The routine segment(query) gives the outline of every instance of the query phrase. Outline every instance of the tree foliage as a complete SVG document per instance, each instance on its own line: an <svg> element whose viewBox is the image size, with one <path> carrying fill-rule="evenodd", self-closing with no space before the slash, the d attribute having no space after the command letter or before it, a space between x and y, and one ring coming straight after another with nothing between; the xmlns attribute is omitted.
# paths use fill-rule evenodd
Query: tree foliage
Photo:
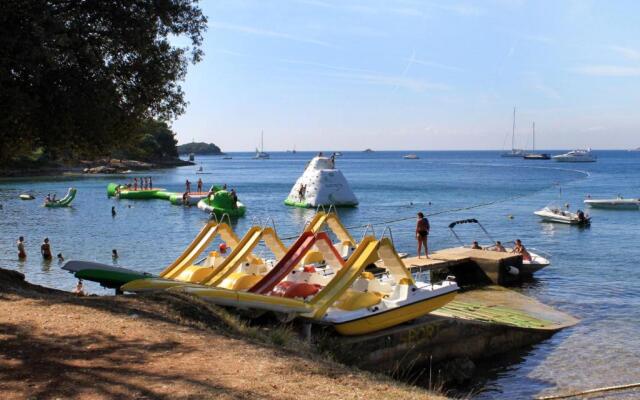
<svg viewBox="0 0 640 400"><path fill-rule="evenodd" d="M212 143L207 144L203 142L193 142L180 145L176 148L179 154L187 154L191 153L198 154L204 154L217 155L224 154L218 146Z"/></svg>
<svg viewBox="0 0 640 400"><path fill-rule="evenodd" d="M124 142L135 139L144 129L145 121L156 119L167 121L182 113L185 107L184 95L179 83L185 76L189 62L198 62L202 56L202 35L206 27L206 19L195 0L2 0L0 4L0 137L0 165L13 157L36 148L44 148L51 159L69 159L107 155ZM171 43L176 37L186 37L189 44L183 48Z"/></svg>

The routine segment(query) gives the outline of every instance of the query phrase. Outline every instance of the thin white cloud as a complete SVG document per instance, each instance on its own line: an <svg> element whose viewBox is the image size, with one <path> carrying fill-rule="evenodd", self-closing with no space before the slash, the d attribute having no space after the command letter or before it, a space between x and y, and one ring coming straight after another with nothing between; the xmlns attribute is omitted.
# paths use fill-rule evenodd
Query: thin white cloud
<svg viewBox="0 0 640 400"><path fill-rule="evenodd" d="M640 67L633 67L610 65L587 65L572 69L572 72L584 75L592 76L607 77L635 77L640 76Z"/></svg>
<svg viewBox="0 0 640 400"><path fill-rule="evenodd" d="M447 5L439 4L432 4L437 8L459 15L464 16L479 16L485 14L485 10L478 7L472 4L468 3L460 3L456 4L451 4Z"/></svg>
<svg viewBox="0 0 640 400"><path fill-rule="evenodd" d="M283 63L297 65L301 65L315 67L322 69L360 73L373 73L373 71L368 70L364 69L345 67L307 61L292 59L279 59L278 61Z"/></svg>
<svg viewBox="0 0 640 400"><path fill-rule="evenodd" d="M423 92L431 90L440 91L445 91L450 89L450 87L444 84L428 82L420 79L409 78L404 76L383 75L372 73L363 73L359 74L351 73L336 73L334 74L326 74L330 77L347 80L352 83L363 84L367 84L393 87L394 89L401 88L416 92Z"/></svg>
<svg viewBox="0 0 640 400"><path fill-rule="evenodd" d="M620 54L626 58L634 60L640 60L640 52L639 50L627 47L619 46L610 46L610 49Z"/></svg>
<svg viewBox="0 0 640 400"><path fill-rule="evenodd" d="M554 88L541 82L537 82L532 85L533 89L541 93L547 97L554 100L558 100L562 98L559 92Z"/></svg>
<svg viewBox="0 0 640 400"><path fill-rule="evenodd" d="M528 35L523 35L523 39L530 41L547 44L550 44L556 42L551 38L550 37L543 35L532 34Z"/></svg>
<svg viewBox="0 0 640 400"><path fill-rule="evenodd" d="M412 7L386 7L374 6L367 3L351 3L344 1L337 1L335 2L319 0L297 0L297 3L323 8L338 10L362 14L393 14L416 17L422 17L426 15L420 9Z"/></svg>
<svg viewBox="0 0 640 400"><path fill-rule="evenodd" d="M324 41L319 40L302 36L258 28L250 26L231 24L216 21L212 21L207 25L212 28L236 32L252 35L267 37L316 45L326 47L333 47L331 44Z"/></svg>
<svg viewBox="0 0 640 400"><path fill-rule="evenodd" d="M457 67L443 64L427 60L423 60L414 58L408 60L413 64L414 64L441 69L451 71L460 72L465 71L461 68Z"/></svg>

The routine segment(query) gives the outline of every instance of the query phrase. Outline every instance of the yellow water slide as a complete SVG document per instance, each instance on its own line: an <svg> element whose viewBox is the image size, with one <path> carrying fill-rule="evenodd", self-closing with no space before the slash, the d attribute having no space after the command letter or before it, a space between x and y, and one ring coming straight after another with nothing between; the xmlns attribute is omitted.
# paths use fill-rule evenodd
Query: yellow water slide
<svg viewBox="0 0 640 400"><path fill-rule="evenodd" d="M235 233L227 224L222 223L208 222L181 255L170 265L161 272L159 276L170 279L177 277L184 269L193 264L200 255L218 235L233 249L238 244L239 240Z"/></svg>
<svg viewBox="0 0 640 400"><path fill-rule="evenodd" d="M138 279L130 282L122 286L122 290L132 292L161 290L176 286L191 284L200 284L217 286L222 280L235 271L244 261L253 262L263 262L252 253L255 248L262 239L278 260L286 253L286 246L282 243L273 229L269 227L265 228L254 226L238 241L231 247L231 251L226 258L217 258L215 263L209 267L194 265L185 266L171 278L166 277ZM200 243L204 243L207 239L203 236ZM229 233L223 228L226 237Z"/></svg>
<svg viewBox="0 0 640 400"><path fill-rule="evenodd" d="M320 319L331 305L340 298L359 276L366 266L378 260L378 251L379 242L374 237L366 236L348 260L345 265L328 284L311 300L310 305L313 310L305 316L315 319Z"/></svg>
<svg viewBox="0 0 640 400"><path fill-rule="evenodd" d="M333 232L341 243L349 242L352 246L356 244L354 239L342 223L336 213L331 212L327 213L320 211L315 214L313 219L306 225L305 231L316 233L322 230L325 225Z"/></svg>

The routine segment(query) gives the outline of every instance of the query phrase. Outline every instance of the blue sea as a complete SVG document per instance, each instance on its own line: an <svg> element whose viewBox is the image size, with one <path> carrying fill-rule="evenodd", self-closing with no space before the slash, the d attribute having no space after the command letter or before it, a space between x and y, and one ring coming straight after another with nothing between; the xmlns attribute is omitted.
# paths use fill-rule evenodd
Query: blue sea
<svg viewBox="0 0 640 400"><path fill-rule="evenodd" d="M404 160L400 152L346 152L336 160L360 201L358 208L340 210L341 218L358 240L370 223L378 236L389 226L398 251L415 253L414 216L419 210L431 215L430 245L433 250L457 245L447 226L451 221L473 217L479 219L495 239L509 241L519 237L528 248L537 248L552 255L552 265L537 274L534 281L515 289L581 319L580 323L535 346L489 363L474 388L483 388L472 397L479 399L524 398L640 381L640 245L640 211L587 210L593 217L592 226L587 229L540 222L532 212L549 204L569 204L574 209L582 206L584 197L640 196L640 152L598 151L598 163L576 164L501 158L498 152L418 152L420 160ZM81 259L112 263L111 252L115 248L120 255L117 264L151 272L159 272L181 252L209 218L200 209L174 206L163 200L141 201L107 199L106 184L131 180L134 175L9 179L0 182L0 266L22 271L30 282L67 290L73 289L76 281L56 262L42 262L38 251L44 237L50 238L54 254L61 252L66 259ZM207 174L197 175L195 166L149 172L156 186L182 192L186 178L195 183L200 176L207 186L224 183L237 190L241 201L247 205L247 215L232 225L240 236L253 224L275 222L276 231L290 243L315 211L287 207L282 202L314 153L272 153L271 160L253 160L250 153L232 153L233 160L202 156L195 159ZM43 196L52 191L61 197L71 185L79 190L72 208L52 209L42 207ZM485 239L480 230L464 226L459 232L466 242ZM26 238L28 257L24 263L17 260L16 241L21 234ZM98 295L112 292L88 282L87 290ZM33 201L22 201L17 196L28 191L38 198ZM111 217L111 207L116 206L117 216Z"/></svg>

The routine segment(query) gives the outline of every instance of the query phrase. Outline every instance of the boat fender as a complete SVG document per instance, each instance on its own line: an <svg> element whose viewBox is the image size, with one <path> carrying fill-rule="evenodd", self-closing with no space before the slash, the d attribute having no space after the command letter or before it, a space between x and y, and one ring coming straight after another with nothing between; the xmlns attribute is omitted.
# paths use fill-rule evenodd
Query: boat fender
<svg viewBox="0 0 640 400"><path fill-rule="evenodd" d="M507 268L507 272L510 274L515 276L519 275L520 272L518 268L512 266L508 266Z"/></svg>

